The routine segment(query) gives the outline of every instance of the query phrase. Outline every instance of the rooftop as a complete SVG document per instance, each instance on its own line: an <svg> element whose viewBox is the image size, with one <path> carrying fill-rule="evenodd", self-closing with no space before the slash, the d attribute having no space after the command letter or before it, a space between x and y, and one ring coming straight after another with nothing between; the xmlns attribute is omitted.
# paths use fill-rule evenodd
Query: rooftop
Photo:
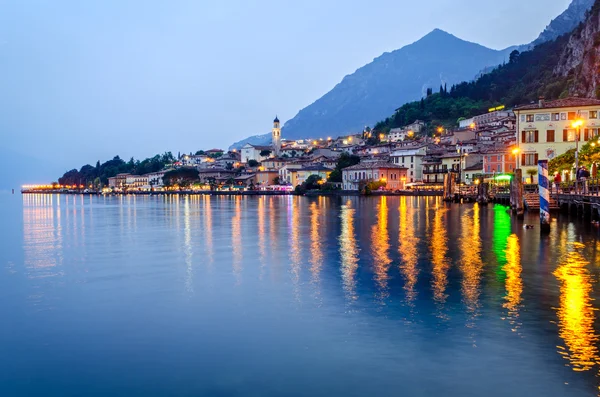
<svg viewBox="0 0 600 397"><path fill-rule="evenodd" d="M408 168L388 162L378 161L376 162L369 162L361 163L342 169L345 170L354 170L375 169L406 169Z"/></svg>
<svg viewBox="0 0 600 397"><path fill-rule="evenodd" d="M560 99L552 101L542 101L542 107L539 102L531 104L518 106L514 109L518 111L524 110L545 109L560 108L571 107L594 106L600 106L600 100L596 99L571 97L569 98Z"/></svg>

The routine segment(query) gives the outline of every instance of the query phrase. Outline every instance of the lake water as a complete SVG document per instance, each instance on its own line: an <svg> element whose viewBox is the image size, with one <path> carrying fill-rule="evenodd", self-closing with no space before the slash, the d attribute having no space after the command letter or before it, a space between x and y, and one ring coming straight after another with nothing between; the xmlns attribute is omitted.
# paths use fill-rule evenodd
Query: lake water
<svg viewBox="0 0 600 397"><path fill-rule="evenodd" d="M0 196L1 233L0 270L0 396L285 396L597 396L600 384L599 239L598 228L567 217L553 223L550 236L540 237L536 215L525 219L537 227L527 231L500 206L448 205L435 198L358 198L159 196L98 197L6 194Z"/></svg>

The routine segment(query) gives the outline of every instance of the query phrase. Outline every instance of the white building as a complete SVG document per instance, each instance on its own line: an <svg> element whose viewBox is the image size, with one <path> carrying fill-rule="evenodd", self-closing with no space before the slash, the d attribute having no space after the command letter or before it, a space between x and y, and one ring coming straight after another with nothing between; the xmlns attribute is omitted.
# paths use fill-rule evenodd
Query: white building
<svg viewBox="0 0 600 397"><path fill-rule="evenodd" d="M275 157L278 157L281 153L282 142L281 141L281 133L280 122L277 116L276 116L273 122L272 137L272 148Z"/></svg>
<svg viewBox="0 0 600 397"><path fill-rule="evenodd" d="M148 176L146 175L127 175L126 180L126 187L129 189L139 189L146 188L148 185Z"/></svg>
<svg viewBox="0 0 600 397"><path fill-rule="evenodd" d="M248 161L253 160L260 162L270 157L270 155L261 155L261 153L272 152L272 147L268 146L255 145L248 143L242 147L241 152L241 163L248 163Z"/></svg>
<svg viewBox="0 0 600 397"><path fill-rule="evenodd" d="M146 176L148 179L148 185L152 188L160 188L164 186L163 179L164 176L167 171L157 171L159 172L154 172L146 174Z"/></svg>
<svg viewBox="0 0 600 397"><path fill-rule="evenodd" d="M408 182L415 182L423 180L423 159L427 153L427 149L426 145L421 145L419 146L405 147L393 151L390 155L391 163L408 168L407 177Z"/></svg>

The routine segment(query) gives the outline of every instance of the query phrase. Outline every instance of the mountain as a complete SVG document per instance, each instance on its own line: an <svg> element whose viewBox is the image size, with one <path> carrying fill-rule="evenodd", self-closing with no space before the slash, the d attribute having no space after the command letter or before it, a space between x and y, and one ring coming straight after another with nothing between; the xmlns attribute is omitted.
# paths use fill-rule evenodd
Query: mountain
<svg viewBox="0 0 600 397"><path fill-rule="evenodd" d="M413 44L392 52L384 54L345 78L329 92L302 110L293 118L285 123L282 133L284 138L291 139L337 135L361 131L363 127L392 114L394 109L405 103L424 97L427 87L437 92L441 83L450 85L464 81L471 81L488 73L504 61L513 50L526 51L536 46L570 32L584 19L594 0L573 0L567 9L550 23L537 39L530 44L514 46L498 51L461 40L447 33L437 29ZM269 137L258 136L241 141L231 146L237 148L249 141L253 143L264 143L269 141Z"/></svg>
<svg viewBox="0 0 600 397"><path fill-rule="evenodd" d="M530 45L533 46L552 40L572 31L586 18L586 12L591 9L594 3L594 0L573 0L567 9L561 14L557 18L553 19L537 39L533 41Z"/></svg>
<svg viewBox="0 0 600 397"><path fill-rule="evenodd" d="M585 23L578 27L569 38L568 42L561 54L557 65L554 70L557 75L568 78L571 84L570 89L570 94L582 97L600 98L600 75L597 70L600 70L600 0L598 0L593 7L589 16Z"/></svg>
<svg viewBox="0 0 600 397"><path fill-rule="evenodd" d="M434 127L438 125L455 125L457 118L461 116L468 117L483 112L488 108L504 103L507 107L536 101L540 96L550 100L575 96L600 99L600 56L600 0L596 0L586 17L574 30L569 33L539 44L528 51L512 53L507 63L471 82L465 82L451 87L449 91L431 95L421 101L416 101L405 104L384 120L376 124L375 131L385 131L398 126L402 126L417 118L428 122Z"/></svg>
<svg viewBox="0 0 600 397"><path fill-rule="evenodd" d="M267 145L271 143L271 132L268 133L249 137L234 143L227 149L230 150L236 149L237 150L241 149L244 145L248 143L256 145Z"/></svg>
<svg viewBox="0 0 600 397"><path fill-rule="evenodd" d="M480 45L462 40L439 29L436 29L418 41L389 53L385 53L346 77L330 91L312 104L302 110L292 119L285 123L282 134L286 139L297 139L301 137L321 137L361 131L364 127L390 114L399 106L407 102L424 96L428 87L437 91L440 85L450 85L471 79L485 67L498 65L507 59L507 52L490 49Z"/></svg>

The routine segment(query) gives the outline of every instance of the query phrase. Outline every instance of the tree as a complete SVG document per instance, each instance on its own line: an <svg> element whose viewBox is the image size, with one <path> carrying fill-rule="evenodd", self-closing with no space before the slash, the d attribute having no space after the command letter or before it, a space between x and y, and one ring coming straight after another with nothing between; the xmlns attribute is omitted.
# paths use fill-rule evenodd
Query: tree
<svg viewBox="0 0 600 397"><path fill-rule="evenodd" d="M269 150L264 149L266 150L261 150L260 155L262 157L266 157L270 156L272 152L273 151Z"/></svg>
<svg viewBox="0 0 600 397"><path fill-rule="evenodd" d="M249 159L251 160L248 160L247 164L248 166L253 168L259 166L260 163L257 161L253 159Z"/></svg>
<svg viewBox="0 0 600 397"><path fill-rule="evenodd" d="M199 172L194 168L179 168L165 173L163 177L163 182L166 186L170 186L174 184L184 185L188 185L192 182L198 181Z"/></svg>
<svg viewBox="0 0 600 397"><path fill-rule="evenodd" d="M530 182L531 184L535 183L533 181L534 176L538 174L538 173L537 169L533 168L529 168L531 169L527 169L526 173L530 176Z"/></svg>
<svg viewBox="0 0 600 397"><path fill-rule="evenodd" d="M335 169L331 173L328 179L329 182L342 182L342 170L353 165L360 163L360 157L355 155L349 154L345 152L339 156Z"/></svg>
<svg viewBox="0 0 600 397"><path fill-rule="evenodd" d="M509 63L516 63L518 60L520 53L519 51L515 49L515 50L512 51L509 56Z"/></svg>
<svg viewBox="0 0 600 397"><path fill-rule="evenodd" d="M273 185L280 185L280 183L281 181L279 176L275 176L277 177L274 177L272 181Z"/></svg>
<svg viewBox="0 0 600 397"><path fill-rule="evenodd" d="M305 189L310 190L319 189L322 182L322 177L314 174L309 176L303 184L305 184Z"/></svg>
<svg viewBox="0 0 600 397"><path fill-rule="evenodd" d="M203 150L200 150L196 151L195 155L205 155L205 151Z"/></svg>

